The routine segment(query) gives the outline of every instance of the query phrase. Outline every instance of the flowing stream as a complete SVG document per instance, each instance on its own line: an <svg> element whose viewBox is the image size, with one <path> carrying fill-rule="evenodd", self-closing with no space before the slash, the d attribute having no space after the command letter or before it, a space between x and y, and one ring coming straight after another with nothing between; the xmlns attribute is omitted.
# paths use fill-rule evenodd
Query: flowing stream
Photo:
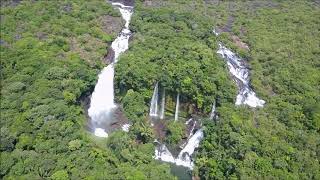
<svg viewBox="0 0 320 180"><path fill-rule="evenodd" d="M234 53L230 50L219 43L219 50L216 52L219 54L226 60L230 72L233 76L236 82L239 89L239 92L236 99L236 105L246 104L251 107L264 107L265 101L257 97L255 93L250 86L249 69L245 65L244 60L240 58ZM182 150L181 150L176 158L172 154L166 146L166 145L156 141L158 144L156 148L154 158L162 161L167 162L173 163L179 166L183 166L188 168L192 170L194 166L192 156L196 148L199 146L200 142L203 138L203 130L201 129L197 130L193 135L194 124L191 131L187 142L181 145ZM218 117L216 113L216 103L213 103L212 108L210 115L210 119L217 119ZM178 120L179 106L179 94L177 94L176 103L175 117L175 121ZM151 113L151 109L155 106L151 102L150 115ZM158 83L155 88L154 92L158 93L157 90ZM220 35L215 31L213 31L216 36ZM153 102L155 95L155 93L151 101ZM187 125L191 120L191 119L186 122ZM157 100L155 102L157 105Z"/></svg>
<svg viewBox="0 0 320 180"><path fill-rule="evenodd" d="M129 25L130 21L133 11L133 7L124 5L120 3L111 3L119 9L123 19L125 20L125 26L119 34L117 38L113 42L111 47L115 53L113 61L114 62L110 64L102 70L98 78L98 81L92 94L91 99L90 106L88 110L88 114L91 119L94 130L94 135L101 137L108 137L107 130L106 130L108 126L116 120L113 116L113 112L117 106L114 101L114 64L118 61L119 55L128 49L128 43L131 32L129 29ZM122 129L128 129L126 127Z"/></svg>
<svg viewBox="0 0 320 180"><path fill-rule="evenodd" d="M166 146L165 144L162 144L158 142L158 145L155 150L155 154L154 158L165 162L173 163L179 166L183 166L188 168L192 170L194 165L193 161L192 156L196 148L199 146L200 142L203 138L203 130L199 128L193 135L191 130L187 143L183 146L185 147L180 151L179 156L175 158Z"/></svg>
<svg viewBox="0 0 320 180"><path fill-rule="evenodd" d="M265 101L257 97L256 94L250 87L249 69L245 66L244 60L240 58L234 53L229 49L224 46L220 43L219 44L219 50L216 52L219 54L227 61L227 66L228 64L229 71L233 76L239 89L239 92L236 99L236 103L234 104L238 105L245 104L251 107L263 107L265 103Z"/></svg>
<svg viewBox="0 0 320 180"><path fill-rule="evenodd" d="M236 98L236 103L234 104L238 105L245 104L251 107L263 107L265 103L265 101L257 97L255 92L254 92L250 86L249 70L246 66L244 60L239 57L233 52L229 49L222 45L222 43L219 43L219 50L216 52L219 54L227 61L228 68L230 73L233 75L234 79L235 80L239 90L238 94ZM213 28L213 32L217 37L221 34L214 29Z"/></svg>

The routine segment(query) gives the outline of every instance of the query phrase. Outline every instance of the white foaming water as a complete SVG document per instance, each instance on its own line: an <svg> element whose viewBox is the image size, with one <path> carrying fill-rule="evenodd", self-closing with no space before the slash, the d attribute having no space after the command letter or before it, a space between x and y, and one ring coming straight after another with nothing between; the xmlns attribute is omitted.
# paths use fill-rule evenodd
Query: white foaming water
<svg viewBox="0 0 320 180"><path fill-rule="evenodd" d="M161 108L160 115L160 119L164 119L165 115L165 90L163 90L163 92L161 102Z"/></svg>
<svg viewBox="0 0 320 180"><path fill-rule="evenodd" d="M217 30L215 29L214 28L212 32L217 36L219 35L219 32L215 31Z"/></svg>
<svg viewBox="0 0 320 180"><path fill-rule="evenodd" d="M191 118L184 123L187 125L194 119Z"/></svg>
<svg viewBox="0 0 320 180"><path fill-rule="evenodd" d="M160 144L156 147L155 151L155 155L154 158L158 160L160 160L166 162L175 163L175 160L173 156L166 146L164 145L166 144Z"/></svg>
<svg viewBox="0 0 320 180"><path fill-rule="evenodd" d="M153 94L150 105L150 111L149 115L152 116L156 117L157 115L158 117L158 81L155 86Z"/></svg>
<svg viewBox="0 0 320 180"><path fill-rule="evenodd" d="M132 125L128 124L125 124L121 127L123 131L128 132L129 132L130 126Z"/></svg>
<svg viewBox="0 0 320 180"><path fill-rule="evenodd" d="M235 53L225 47L220 43L219 44L219 50L216 52L221 55L227 62L230 73L233 75L239 89L239 92L236 99L236 105L246 104L252 107L263 107L265 103L265 101L261 99L258 98L255 93L250 87L249 71L245 66L243 61L241 58L237 57Z"/></svg>
<svg viewBox="0 0 320 180"><path fill-rule="evenodd" d="M199 129L196 133L191 136L185 146L180 152L177 158L174 158L170 151L168 149L165 145L166 144L160 144L156 147L155 151L155 155L154 158L165 162L174 163L177 165L186 167L192 170L194 165L193 161L192 156L195 150L195 148L199 147L200 142L203 138L203 130L201 129Z"/></svg>
<svg viewBox="0 0 320 180"><path fill-rule="evenodd" d="M179 100L180 94L178 93L176 101L176 105L175 114L175 121L179 120L178 119L179 109Z"/></svg>
<svg viewBox="0 0 320 180"><path fill-rule="evenodd" d="M216 106L215 101L212 106L212 109L210 115L210 119L215 119L216 115L216 111L215 113L216 110Z"/></svg>
<svg viewBox="0 0 320 180"><path fill-rule="evenodd" d="M96 128L94 134L96 135L94 136L103 137L108 137L108 135L105 131L104 129L100 128Z"/></svg>
<svg viewBox="0 0 320 180"><path fill-rule="evenodd" d="M193 121L193 124L188 137L189 139L193 134L193 132L196 126L197 122L195 121Z"/></svg>
<svg viewBox="0 0 320 180"><path fill-rule="evenodd" d="M132 13L133 8L129 6L125 6L120 3L111 3L118 7L122 16L122 18L126 21L125 28L119 33L118 37L114 40L112 44L112 48L115 53L114 62L109 65L102 70L99 76L98 80L91 98L90 108L88 110L88 114L93 122L95 130L95 136L106 137L108 136L104 129L96 127L102 124L107 125L111 123L111 116L112 110L117 106L114 102L114 64L117 62L119 55L128 49L128 43L131 33L129 29L129 25Z"/></svg>
<svg viewBox="0 0 320 180"><path fill-rule="evenodd" d="M178 165L184 166L189 168L192 169L193 169L194 164L192 158L191 158L193 153L194 153L195 148L199 147L200 141L202 140L203 136L203 130L201 129L199 129L195 134L191 136L191 137L188 141L185 147L181 151L178 156L175 163Z"/></svg>

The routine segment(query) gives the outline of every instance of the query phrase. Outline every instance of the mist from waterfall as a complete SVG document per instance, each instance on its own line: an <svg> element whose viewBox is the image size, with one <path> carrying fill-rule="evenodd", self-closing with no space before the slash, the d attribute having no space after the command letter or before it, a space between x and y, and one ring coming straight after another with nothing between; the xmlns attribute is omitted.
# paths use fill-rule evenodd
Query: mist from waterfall
<svg viewBox="0 0 320 180"><path fill-rule="evenodd" d="M177 121L179 116L179 101L180 95L178 92L177 96L176 101L175 116L175 121Z"/></svg>
<svg viewBox="0 0 320 180"><path fill-rule="evenodd" d="M99 76L98 81L92 94L91 99L90 106L88 110L88 114L91 119L93 127L95 132L94 132L96 136L105 137L109 136L105 130L106 126L108 126L115 120L113 117L113 111L116 107L114 100L114 64L118 61L119 55L128 49L128 43L131 32L129 29L129 25L130 21L133 11L133 7L124 5L120 3L111 3L119 9L123 19L126 21L125 26L119 34L118 36L113 42L111 46L115 54L113 61L114 62L110 64L102 70Z"/></svg>

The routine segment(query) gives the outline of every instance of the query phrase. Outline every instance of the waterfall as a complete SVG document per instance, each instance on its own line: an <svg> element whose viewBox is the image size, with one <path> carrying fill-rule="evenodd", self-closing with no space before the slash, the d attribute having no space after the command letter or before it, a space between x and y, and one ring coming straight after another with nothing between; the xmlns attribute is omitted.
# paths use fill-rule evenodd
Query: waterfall
<svg viewBox="0 0 320 180"><path fill-rule="evenodd" d="M184 123L187 125L194 119L191 118Z"/></svg>
<svg viewBox="0 0 320 180"><path fill-rule="evenodd" d="M250 106L251 107L263 107L265 103L265 101L261 99L258 98L255 93L250 87L249 71L246 67L242 58L237 57L235 53L225 47L220 43L219 44L219 50L216 52L219 54L227 61L227 64L230 72L233 76L236 82L239 89L239 92L236 99L236 103L234 104L238 105L245 104Z"/></svg>
<svg viewBox="0 0 320 180"><path fill-rule="evenodd" d="M190 132L188 138L190 138L193 134L193 132L196 126L197 122L198 121L193 121L193 124L191 130L190 128Z"/></svg>
<svg viewBox="0 0 320 180"><path fill-rule="evenodd" d="M214 102L212 106L212 109L210 115L210 119L215 119L216 115L216 111L215 113L216 109L216 103Z"/></svg>
<svg viewBox="0 0 320 180"><path fill-rule="evenodd" d="M158 115L158 81L155 86L153 94L150 105L150 111L149 115L152 116L157 117Z"/></svg>
<svg viewBox="0 0 320 180"><path fill-rule="evenodd" d="M88 110L88 114L91 119L93 125L95 130L95 135L102 137L107 137L108 135L104 129L111 124L114 119L112 116L112 112L116 105L114 101L114 65L118 60L119 55L128 49L128 43L131 32L129 29L129 25L132 13L133 13L133 7L129 6L125 6L120 3L111 3L119 9L123 19L126 21L125 26L119 34L117 38L113 42L111 46L115 53L113 63L110 64L102 70L98 78L98 81L93 92L91 97L90 106Z"/></svg>
<svg viewBox="0 0 320 180"><path fill-rule="evenodd" d="M155 154L154 159L160 160L166 162L174 163L175 161L174 157L173 156L166 146L164 145L166 144L161 144L159 143L155 150Z"/></svg>
<svg viewBox="0 0 320 180"><path fill-rule="evenodd" d="M126 124L122 125L121 129L126 132L130 132L129 131L131 125L129 124Z"/></svg>
<svg viewBox="0 0 320 180"><path fill-rule="evenodd" d="M184 166L189 168L192 169L193 169L194 163L193 165L192 155L197 147L199 147L200 141L202 140L203 136L203 130L201 129L199 129L195 134L191 136L191 137L188 141L186 145L181 151L178 156L178 157L175 162L178 165Z"/></svg>
<svg viewBox="0 0 320 180"><path fill-rule="evenodd" d="M108 137L108 135L105 131L104 129L100 128L96 128L94 134L96 135L94 136L103 137Z"/></svg>
<svg viewBox="0 0 320 180"><path fill-rule="evenodd" d="M213 29L212 31L217 37L219 34L219 32L215 29Z"/></svg>
<svg viewBox="0 0 320 180"><path fill-rule="evenodd" d="M164 119L165 113L165 89L163 89L163 92L161 102L161 108L160 115L160 119Z"/></svg>
<svg viewBox="0 0 320 180"><path fill-rule="evenodd" d="M165 162L175 163L177 165L186 167L192 170L194 165L193 161L192 156L196 148L199 147L200 142L203 138L203 130L199 129L196 133L191 136L184 147L180 152L177 158L174 158L170 151L168 149L165 145L166 144L161 144L157 141L156 141L158 144L155 150L155 153L154 158Z"/></svg>
<svg viewBox="0 0 320 180"><path fill-rule="evenodd" d="M180 94L178 93L176 101L176 105L175 116L175 121L179 120L178 119L179 107L179 98Z"/></svg>

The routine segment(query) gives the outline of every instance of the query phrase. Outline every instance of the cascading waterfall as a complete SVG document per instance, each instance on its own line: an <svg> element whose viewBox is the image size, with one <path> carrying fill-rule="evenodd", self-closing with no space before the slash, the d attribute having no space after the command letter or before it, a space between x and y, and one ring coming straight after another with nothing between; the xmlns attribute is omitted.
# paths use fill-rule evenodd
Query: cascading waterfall
<svg viewBox="0 0 320 180"><path fill-rule="evenodd" d="M179 120L178 119L179 109L179 99L180 95L178 92L176 102L175 116L175 121Z"/></svg>
<svg viewBox="0 0 320 180"><path fill-rule="evenodd" d="M158 90L158 81L155 86L153 94L150 105L150 111L149 115L153 117L157 117L158 115L158 93L159 95Z"/></svg>
<svg viewBox="0 0 320 180"><path fill-rule="evenodd" d="M216 103L214 102L212 106L212 109L210 115L210 119L215 119L216 117Z"/></svg>
<svg viewBox="0 0 320 180"><path fill-rule="evenodd" d="M129 29L129 25L130 21L133 11L133 7L124 5L120 3L112 3L112 5L118 7L122 16L126 23L124 29L120 32L118 36L113 42L111 46L115 53L114 57L113 62L102 70L99 76L98 81L92 94L91 99L90 106L88 110L88 114L91 119L92 123L94 127L96 136L105 137L109 136L105 130L106 126L110 125L114 119L112 116L112 111L116 108L116 104L114 102L114 66L118 59L119 55L128 49L128 43L131 32Z"/></svg>
<svg viewBox="0 0 320 180"><path fill-rule="evenodd" d="M165 113L165 89L163 89L163 91L161 101L161 108L160 115L160 119L164 119Z"/></svg>
<svg viewBox="0 0 320 180"><path fill-rule="evenodd" d="M166 162L175 163L175 160L173 156L166 146L165 144L161 144L157 141L156 141L158 144L155 150L155 154L154 158L158 160L160 160Z"/></svg>
<svg viewBox="0 0 320 180"><path fill-rule="evenodd" d="M192 118L191 118L184 123L187 125L189 125L190 122L192 122L192 124L191 128L189 132L188 139L193 135L193 132L197 124L197 123L195 120L194 122ZM185 142L179 146L182 150L183 149L187 143L187 141Z"/></svg>
<svg viewBox="0 0 320 180"><path fill-rule="evenodd" d="M252 107L263 107L265 101L258 98L255 93L250 87L249 71L246 67L242 59L238 57L230 50L225 47L219 42L219 49L217 53L221 55L227 62L230 73L233 75L239 89L239 93L237 96L236 105L244 104L248 105ZM179 153L177 158L174 158L171 153L165 145L158 142L158 146L156 147L155 154L154 158L163 161L168 162L187 167L192 170L194 165L192 158L192 156L195 150L199 145L204 135L202 129L197 130L196 133L192 134L195 127L195 122L191 129L191 131L187 142L182 145L183 149ZM216 104L214 101L210 115L210 119L217 119L218 117L216 113ZM175 120L178 120L179 102L179 93L177 96L176 105ZM219 34L217 31L213 30L213 33L218 36ZM188 125L193 119L189 119L186 123Z"/></svg>
<svg viewBox="0 0 320 180"><path fill-rule="evenodd" d="M193 165L192 154L193 154L195 149L198 147L200 143L203 138L203 130L201 129L199 129L195 134L191 136L186 145L181 151L178 156L178 157L175 162L178 165L184 166L189 168L192 169L193 169L194 163Z"/></svg>
<svg viewBox="0 0 320 180"><path fill-rule="evenodd" d="M160 143L156 141L158 144L157 148L156 146L155 154L154 158L165 162L175 163L177 165L186 167L192 170L194 165L192 158L192 156L196 148L199 147L200 142L203 138L203 131L204 130L200 129L196 131L196 133L191 136L184 147L180 152L177 158L174 158L170 151L168 149L165 145L166 144L160 144Z"/></svg>
<svg viewBox="0 0 320 180"><path fill-rule="evenodd" d="M250 106L251 107L263 107L265 103L265 101L258 98L255 93L250 87L249 71L246 67L243 61L244 60L240 58L234 53L230 50L225 47L220 43L219 44L219 50L216 52L219 54L227 61L228 67L230 72L233 76L236 82L239 89L239 92L236 99L236 105L246 104Z"/></svg>

